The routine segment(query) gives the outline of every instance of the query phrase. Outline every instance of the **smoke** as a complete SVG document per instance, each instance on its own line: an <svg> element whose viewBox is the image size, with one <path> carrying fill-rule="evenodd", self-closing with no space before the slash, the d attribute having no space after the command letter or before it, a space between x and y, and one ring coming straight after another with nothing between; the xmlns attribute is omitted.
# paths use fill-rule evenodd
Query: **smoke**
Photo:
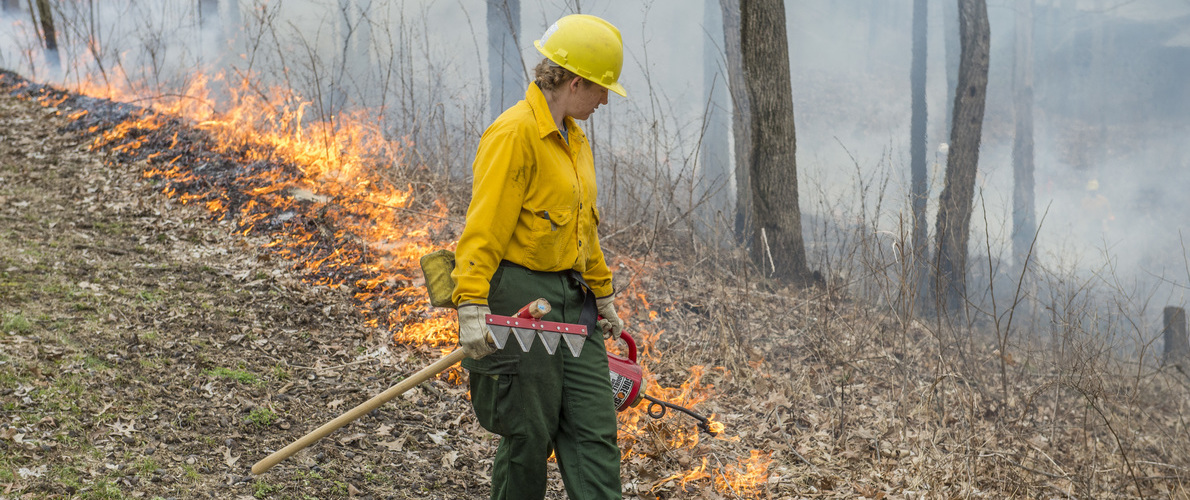
<svg viewBox="0 0 1190 500"><path fill-rule="evenodd" d="M365 109L390 136L409 138L428 167L466 176L479 136L489 122L485 2L334 0L258 0L187 2L117 1L56 2L63 69L49 69L27 10L0 13L0 65L33 77L73 86L82 81L132 87L149 96L179 93L201 72L236 82L247 77L252 88L285 87L310 104L309 119L332 119L338 114ZM1171 0L1101 1L1039 1L1035 10L1035 94L1037 214L1044 217L1036 253L1040 264L1077 262L1088 273L1109 262L1120 276L1165 283L1162 301L1185 303L1186 274L1184 186L1189 185L1190 52L1190 4ZM817 249L839 244L818 227L853 227L860 219L874 231L896 235L907 211L911 2L817 0L786 3L797 133L799 181L808 238ZM721 45L722 26L706 26L704 5L681 0L642 2L582 1L582 12L602 16L620 28L626 48L622 80L630 97L615 97L583 126L595 142L604 199L610 217L636 215L623 207L652 211L697 202L696 189L700 147L717 142L701 140L708 82L703 66L724 56L707 57L703 47ZM1010 2L990 2L992 54L971 249L1004 260L1011 230L1013 13ZM941 6L931 2L927 84L932 222L945 164L947 90L945 50ZM521 51L529 68L541 59L531 43L558 17L574 12L576 1L521 1ZM642 173L626 177L621 165L641 165ZM822 250L811 267L830 266ZM661 181L672 185L669 193L657 193ZM702 157L731 158L731 151ZM1100 186L1093 194L1086 187L1092 180Z"/></svg>

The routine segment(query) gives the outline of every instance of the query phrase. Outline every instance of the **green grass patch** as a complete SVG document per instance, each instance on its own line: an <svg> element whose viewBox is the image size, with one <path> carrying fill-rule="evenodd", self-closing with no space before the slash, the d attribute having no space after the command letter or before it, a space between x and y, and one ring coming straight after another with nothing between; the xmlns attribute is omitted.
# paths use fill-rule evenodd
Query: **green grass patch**
<svg viewBox="0 0 1190 500"><path fill-rule="evenodd" d="M196 469L192 465L186 464L182 464L183 472L183 478L190 483L193 484L198 482L200 478L200 475Z"/></svg>
<svg viewBox="0 0 1190 500"><path fill-rule="evenodd" d="M53 386L61 393L70 397L75 398L82 396L84 392L84 385L78 374L65 374L60 376L53 382Z"/></svg>
<svg viewBox="0 0 1190 500"><path fill-rule="evenodd" d="M239 370L235 370L223 367L218 367L207 372L208 375L220 378L226 378L234 380L240 383L252 385L258 385L263 383L257 375L250 372Z"/></svg>
<svg viewBox="0 0 1190 500"><path fill-rule="evenodd" d="M5 312L0 315L0 332L20 334L26 334L32 330L32 323L19 311L12 313Z"/></svg>
<svg viewBox="0 0 1190 500"><path fill-rule="evenodd" d="M124 231L124 224L119 222L111 223L100 221L93 222L93 227L97 230L106 234L117 235Z"/></svg>
<svg viewBox="0 0 1190 500"><path fill-rule="evenodd" d="M136 361L143 369L150 370L156 370L164 366L163 361L159 358L154 357L152 358L141 358Z"/></svg>
<svg viewBox="0 0 1190 500"><path fill-rule="evenodd" d="M149 456L138 461L135 466L137 471L138 471L142 474L150 474L157 470L159 467L155 460Z"/></svg>
<svg viewBox="0 0 1190 500"><path fill-rule="evenodd" d="M288 369L281 365L275 365L272 369L272 375L275 380L281 381L288 380L291 376L291 375Z"/></svg>
<svg viewBox="0 0 1190 500"><path fill-rule="evenodd" d="M106 481L99 481L89 488L81 492L77 498L88 500L121 500L126 498L123 493L116 484Z"/></svg>
<svg viewBox="0 0 1190 500"><path fill-rule="evenodd" d="M17 303L26 301L30 286L26 283L12 279L6 271L0 275L0 299L2 299Z"/></svg>
<svg viewBox="0 0 1190 500"><path fill-rule="evenodd" d="M80 471L75 467L64 465L53 466L50 476L55 479L60 484L69 488L77 490L83 486L80 481Z"/></svg>
<svg viewBox="0 0 1190 500"><path fill-rule="evenodd" d="M247 418L247 421L259 427L267 427L275 421L276 417L275 413L270 409L262 407L258 407L251 410L251 411Z"/></svg>
<svg viewBox="0 0 1190 500"><path fill-rule="evenodd" d="M257 480L252 484L253 494L254 498L266 498L279 491L279 487L263 481Z"/></svg>
<svg viewBox="0 0 1190 500"><path fill-rule="evenodd" d="M83 358L83 364L85 368L100 371L105 371L111 368L107 363L107 362L92 355L88 355Z"/></svg>

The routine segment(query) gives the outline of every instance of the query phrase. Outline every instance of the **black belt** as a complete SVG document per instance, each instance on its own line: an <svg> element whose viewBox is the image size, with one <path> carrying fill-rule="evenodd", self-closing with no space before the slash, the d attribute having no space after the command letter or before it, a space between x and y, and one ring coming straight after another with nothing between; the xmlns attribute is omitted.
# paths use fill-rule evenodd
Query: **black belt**
<svg viewBox="0 0 1190 500"><path fill-rule="evenodd" d="M584 305L582 313L580 315L580 322L585 323L593 324L596 318L596 314L594 300L595 294L583 277L578 271L571 269L560 271L541 271L532 269L520 264L505 260L501 260L498 266L517 268L536 273L540 273L562 275L568 277L578 284L584 292Z"/></svg>
<svg viewBox="0 0 1190 500"><path fill-rule="evenodd" d="M579 272L571 269L560 271L544 271L536 270L520 264L505 260L501 260L498 266L516 268L536 273L550 274L569 277L581 285L584 290L590 293L594 293L591 288Z"/></svg>

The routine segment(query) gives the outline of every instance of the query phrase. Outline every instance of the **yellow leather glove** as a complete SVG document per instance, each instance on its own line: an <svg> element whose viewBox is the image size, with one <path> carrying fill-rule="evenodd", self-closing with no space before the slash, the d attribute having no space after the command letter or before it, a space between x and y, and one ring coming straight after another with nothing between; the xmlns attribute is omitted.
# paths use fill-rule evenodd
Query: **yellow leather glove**
<svg viewBox="0 0 1190 500"><path fill-rule="evenodd" d="M597 321L597 325L603 333L605 339L619 338L620 332L624 329L624 324L618 315L614 305L614 294L608 296L596 299L596 303L598 314L603 317Z"/></svg>
<svg viewBox="0 0 1190 500"><path fill-rule="evenodd" d="M490 309L487 305L475 304L463 304L458 307L459 335L459 344L469 358L478 359L495 352L495 347L487 340L492 336L485 322L485 316L490 313Z"/></svg>

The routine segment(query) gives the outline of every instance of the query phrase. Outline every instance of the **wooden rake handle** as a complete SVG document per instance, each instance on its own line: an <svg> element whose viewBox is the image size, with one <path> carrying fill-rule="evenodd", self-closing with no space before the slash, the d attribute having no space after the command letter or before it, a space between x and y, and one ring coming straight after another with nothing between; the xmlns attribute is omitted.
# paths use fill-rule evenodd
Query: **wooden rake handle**
<svg viewBox="0 0 1190 500"><path fill-rule="evenodd" d="M460 347L381 393L362 403L352 409L261 460L252 467L252 472L258 475L264 473L278 463L334 431L372 411L389 401L461 361L466 355Z"/></svg>
<svg viewBox="0 0 1190 500"><path fill-rule="evenodd" d="M271 454L253 465L252 472L258 475L267 471L278 463L336 430L372 411L391 400L450 367L464 359L465 355L463 348L458 348L381 393L362 403L281 449ZM549 302L544 299L537 299L521 309L520 313L538 320L552 309ZM487 340L492 343L490 335Z"/></svg>

